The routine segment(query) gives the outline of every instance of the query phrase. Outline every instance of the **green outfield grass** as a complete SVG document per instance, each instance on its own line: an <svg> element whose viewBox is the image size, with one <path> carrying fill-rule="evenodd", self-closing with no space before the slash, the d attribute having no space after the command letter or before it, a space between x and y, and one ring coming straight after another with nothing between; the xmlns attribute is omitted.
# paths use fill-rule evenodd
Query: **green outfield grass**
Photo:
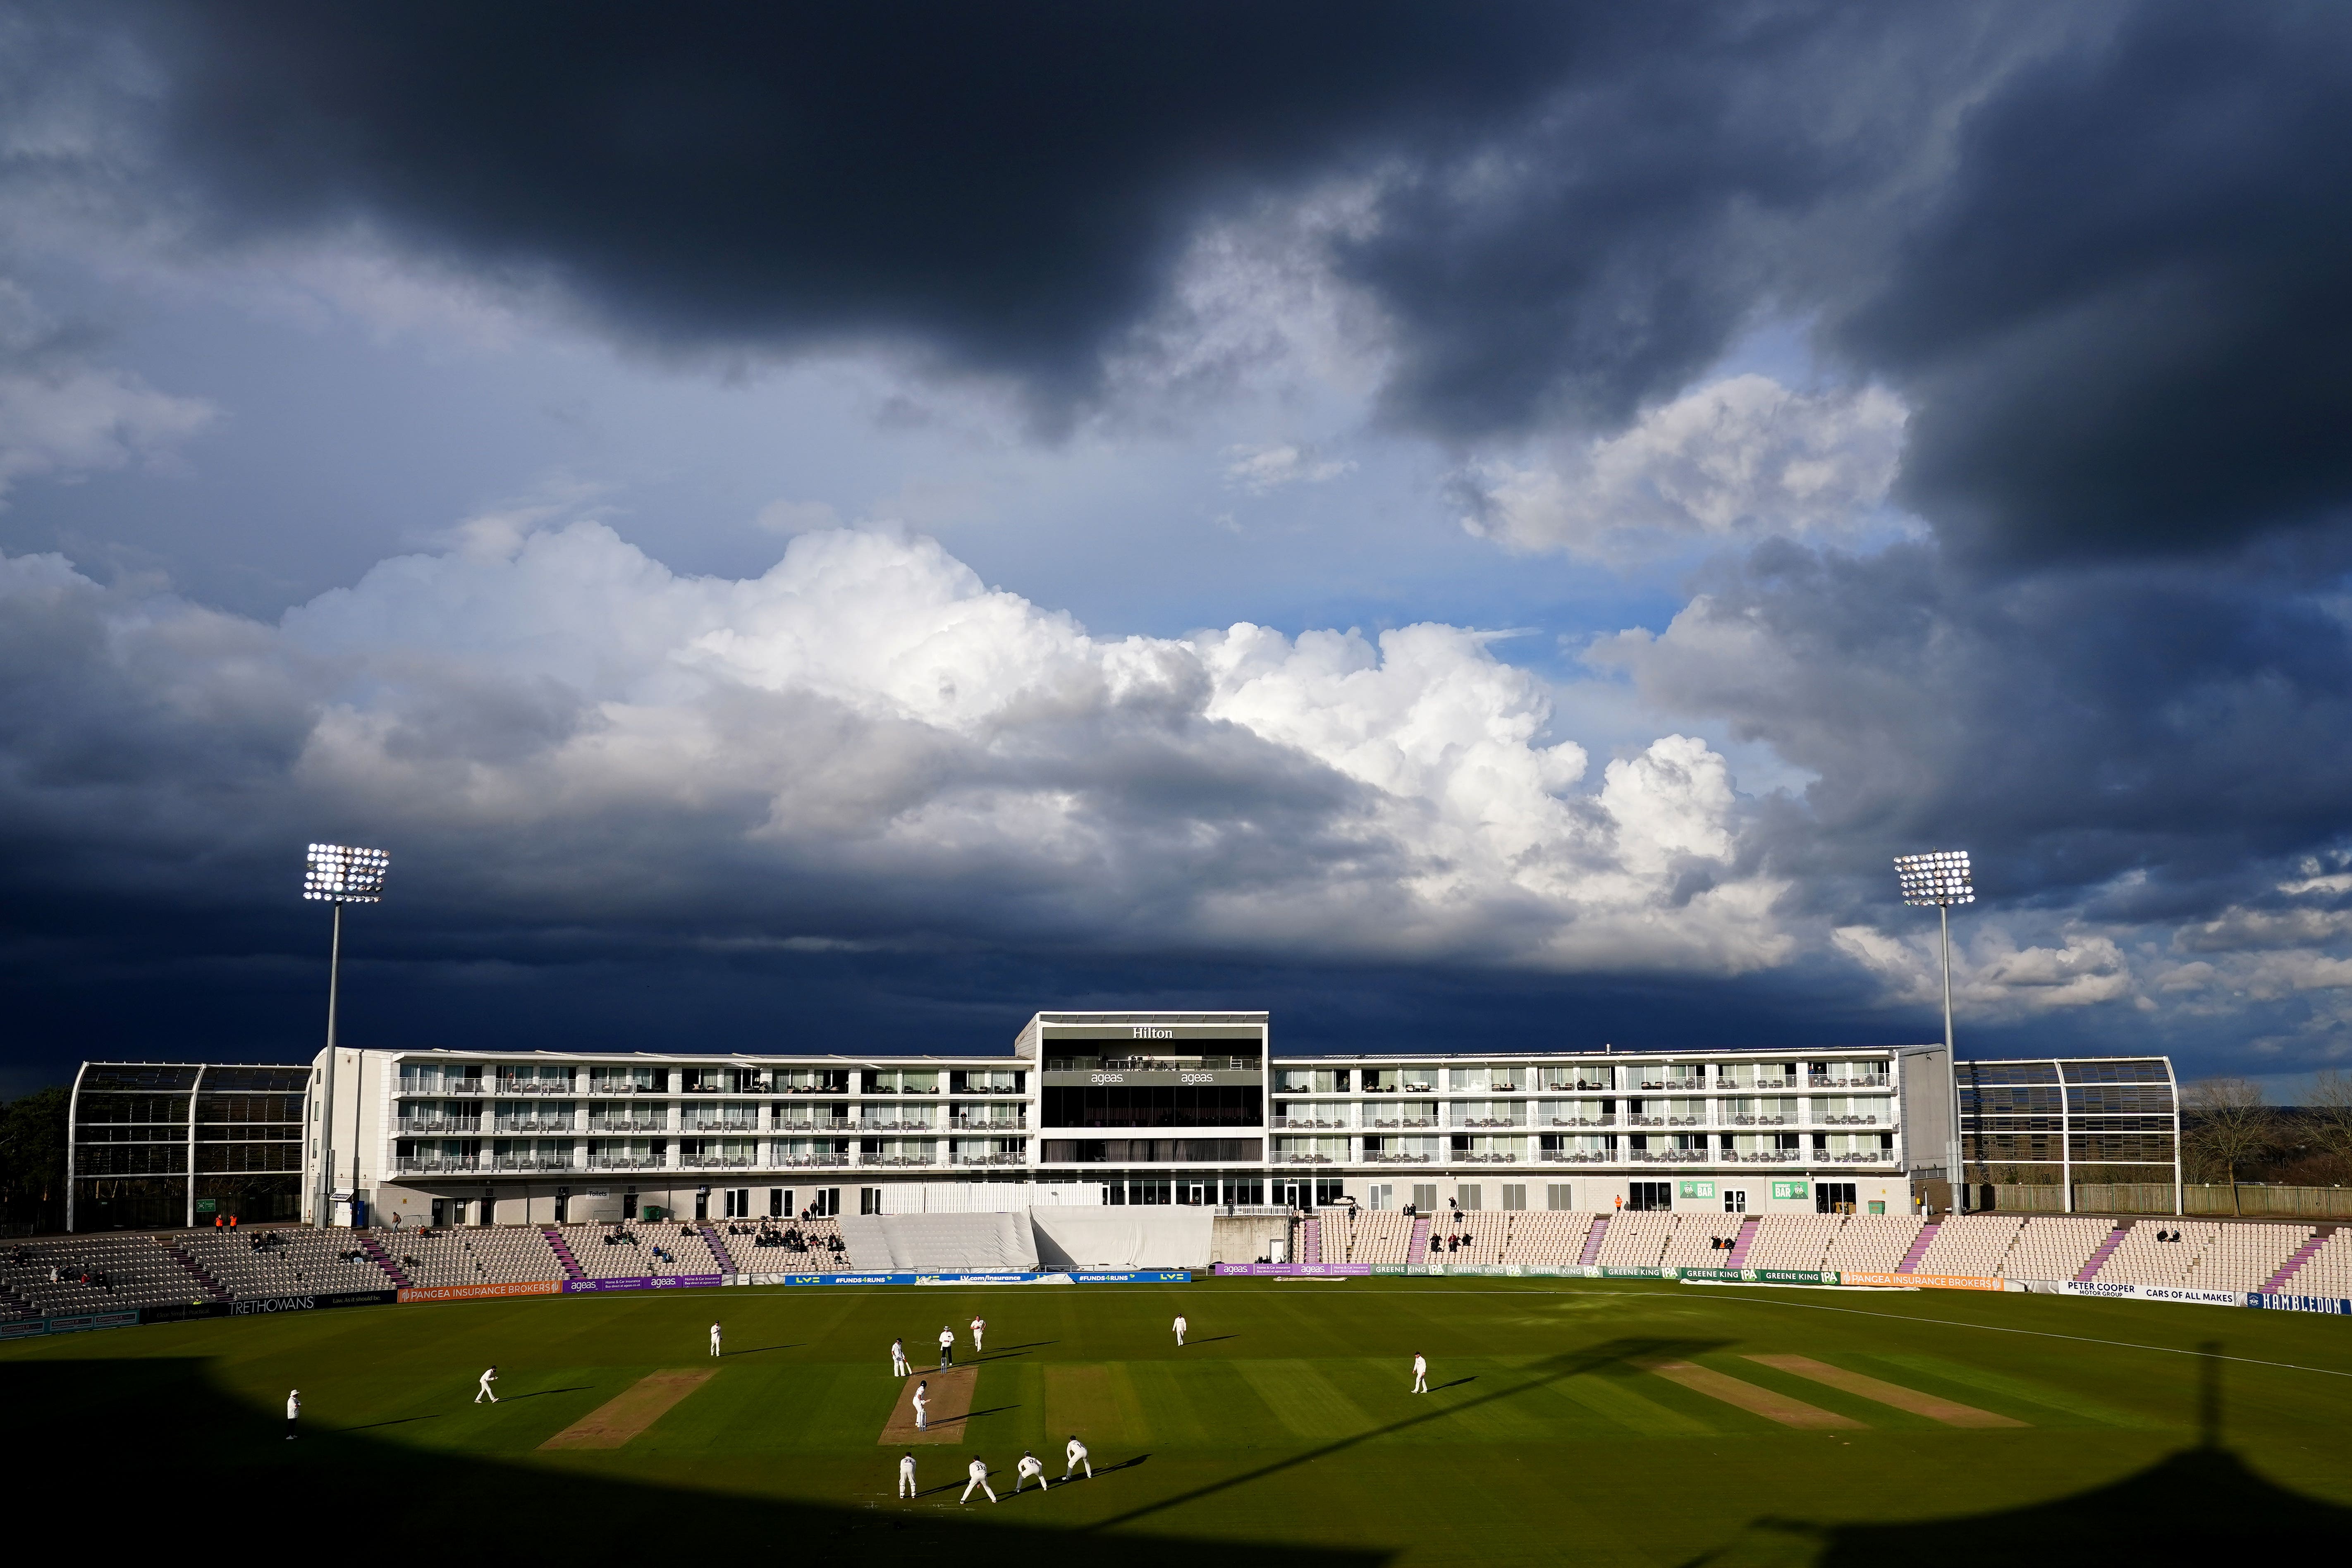
<svg viewBox="0 0 2352 1568"><path fill-rule="evenodd" d="M1334 1281L1217 1280L1184 1287L747 1289L360 1309L142 1328L0 1346L0 1381L22 1480L159 1497L265 1499L286 1528L358 1528L370 1554L572 1555L755 1550L815 1561L1113 1550L1118 1563L1538 1563L1761 1564L1970 1562L2062 1553L2087 1562L2210 1560L2217 1552L2343 1550L2352 1505L2352 1325L2342 1319L2048 1297L1710 1289L1641 1281L1358 1279ZM978 1309L992 1321L964 1441L919 1448L923 1499L894 1500L896 1450L877 1441L900 1394L886 1349L901 1333L915 1357ZM544 1450L540 1445L661 1369L709 1370L704 1331L716 1315L728 1337L714 1375L620 1448ZM1012 1464L1029 1447L1058 1475L1068 1433L1087 1438L1098 1479L1013 1500ZM1003 1504L957 1507L966 1459L988 1458ZM476 1373L495 1361L503 1405L471 1405ZM301 1387L304 1437L283 1441L282 1398ZM1430 1356L1432 1393L1407 1392L1413 1352ZM1178 1352L1168 1323L1181 1307L1193 1342ZM1751 1358L1806 1357L1815 1376Z"/></svg>

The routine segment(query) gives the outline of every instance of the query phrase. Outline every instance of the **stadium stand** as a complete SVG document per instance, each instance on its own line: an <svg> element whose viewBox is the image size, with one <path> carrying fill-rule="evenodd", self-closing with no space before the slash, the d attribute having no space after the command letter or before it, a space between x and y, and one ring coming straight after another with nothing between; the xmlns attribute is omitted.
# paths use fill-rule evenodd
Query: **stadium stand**
<svg viewBox="0 0 2352 1568"><path fill-rule="evenodd" d="M1039 1260L1028 1214L980 1212L844 1216L838 1224L848 1252L872 1268L918 1272L1034 1270Z"/></svg>
<svg viewBox="0 0 2352 1568"><path fill-rule="evenodd" d="M1343 1254L1336 1260L1352 1263L1395 1265L1409 1262L1408 1249L1413 1221L1401 1210L1348 1210L1342 1230L1337 1210L1327 1213L1327 1237L1342 1237Z"/></svg>
<svg viewBox="0 0 2352 1568"><path fill-rule="evenodd" d="M1510 1235L1504 1259L1506 1263L1543 1266L1574 1265L1580 1260L1588 1234L1598 1215L1587 1212L1532 1210L1512 1215Z"/></svg>
<svg viewBox="0 0 2352 1568"><path fill-rule="evenodd" d="M701 1235L689 1226L674 1220L600 1225L568 1225L557 1227L586 1279L613 1279L717 1275L723 1271ZM781 1267L776 1272L793 1271Z"/></svg>
<svg viewBox="0 0 2352 1568"><path fill-rule="evenodd" d="M11 1318L63 1316L214 1299L214 1293L158 1240L144 1235L104 1234L55 1238L37 1242L0 1244L0 1286L12 1300L0 1305L0 1313Z"/></svg>
<svg viewBox="0 0 2352 1568"><path fill-rule="evenodd" d="M1744 1266L1761 1270L1819 1270L1843 1216L1835 1215L1769 1215L1762 1217Z"/></svg>
<svg viewBox="0 0 2352 1568"><path fill-rule="evenodd" d="M2271 1289L2291 1293L2352 1300L2352 1226L2333 1227L2287 1279L2270 1285Z"/></svg>
<svg viewBox="0 0 2352 1568"><path fill-rule="evenodd" d="M1603 1268L1656 1268L1674 1233L1675 1215L1664 1212L1627 1212L1614 1215L1604 1234L1596 1261Z"/></svg>
<svg viewBox="0 0 2352 1568"><path fill-rule="evenodd" d="M1502 1262L1510 1220L1510 1211L1460 1211L1434 1216L1426 1261L1433 1263L1491 1265Z"/></svg>
<svg viewBox="0 0 2352 1568"><path fill-rule="evenodd" d="M2285 1264L2315 1234L2312 1226L2305 1225L2215 1225L2213 1241L2196 1258L2193 1270L2184 1277L2184 1283L2195 1289L2237 1292L2263 1290ZM2157 1228L2186 1232L2180 1224L2166 1226L2159 1221ZM2173 1244L2172 1250L2182 1250L2181 1244Z"/></svg>
<svg viewBox="0 0 2352 1568"><path fill-rule="evenodd" d="M374 1239L413 1286L436 1288L466 1285L562 1280L567 1274L542 1231L536 1226L499 1226L456 1229L386 1231L377 1233Z"/></svg>
<svg viewBox="0 0 2352 1568"><path fill-rule="evenodd" d="M2062 1281L2074 1279L2110 1237L2116 1222L2106 1217L2035 1215L2028 1218L1998 1272L2009 1278Z"/></svg>
<svg viewBox="0 0 2352 1568"><path fill-rule="evenodd" d="M848 1250L837 1219L802 1219L727 1224L725 1243L740 1272L759 1274L850 1272L860 1267Z"/></svg>
<svg viewBox="0 0 2352 1568"><path fill-rule="evenodd" d="M1912 1267L1915 1273L1957 1277L1987 1278L1998 1275L2024 1223L2024 1215L1978 1213L1946 1219L1940 1223L1934 1237Z"/></svg>
<svg viewBox="0 0 2352 1568"><path fill-rule="evenodd" d="M1678 1268L1718 1268L1729 1267L1728 1259L1741 1230L1745 1216L1738 1214L1685 1214L1675 1216L1678 1223L1663 1256L1663 1265Z"/></svg>
<svg viewBox="0 0 2352 1568"><path fill-rule="evenodd" d="M1909 1215L1848 1215L1829 1242L1822 1267L1843 1272L1887 1273L1895 1271L1914 1245L1925 1223L1920 1216Z"/></svg>
<svg viewBox="0 0 2352 1568"><path fill-rule="evenodd" d="M356 1233L285 1227L186 1232L178 1245L226 1295L236 1300L393 1288L394 1281L372 1259L364 1255Z"/></svg>

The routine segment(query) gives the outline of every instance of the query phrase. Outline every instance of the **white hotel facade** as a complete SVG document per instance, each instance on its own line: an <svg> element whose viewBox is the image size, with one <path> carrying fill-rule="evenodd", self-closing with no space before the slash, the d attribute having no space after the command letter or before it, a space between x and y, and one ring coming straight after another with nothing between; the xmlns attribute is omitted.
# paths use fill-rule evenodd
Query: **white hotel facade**
<svg viewBox="0 0 2352 1568"><path fill-rule="evenodd" d="M680 1217L1007 1208L1046 1203L1306 1205L1350 1199L1368 1207L1511 1208L1907 1212L1916 1175L1941 1176L1951 1089L1941 1047L1275 1056L1265 1012L1049 1013L1034 1016L1003 1056L865 1056L749 1052L635 1054L341 1049L315 1062L301 1129L303 1220L467 1224L595 1220L656 1210Z"/></svg>

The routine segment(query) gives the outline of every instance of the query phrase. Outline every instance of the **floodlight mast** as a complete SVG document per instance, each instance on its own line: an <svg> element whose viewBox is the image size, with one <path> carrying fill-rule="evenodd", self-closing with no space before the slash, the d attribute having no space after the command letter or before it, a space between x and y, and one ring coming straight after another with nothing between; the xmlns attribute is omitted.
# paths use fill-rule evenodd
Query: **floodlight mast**
<svg viewBox="0 0 2352 1568"><path fill-rule="evenodd" d="M324 1112L320 1129L320 1171L322 1184L314 1194L314 1224L332 1226L339 1159L335 1144L335 1080L341 915L345 903L380 903L388 867L389 855L382 850L312 842L308 847L302 893L306 900L330 902L332 911ZM356 1195L358 1166L354 1152L353 1191Z"/></svg>
<svg viewBox="0 0 2352 1568"><path fill-rule="evenodd" d="M1937 851L1895 857L1903 902L1915 907L1933 906L1938 910L1943 975L1943 1003L1949 1095L1947 1161L1948 1182L1950 1189L1949 1213L1965 1213L1965 1189L1959 1098L1954 1036L1948 921L1948 908L1975 901L1969 857L1967 851Z"/></svg>

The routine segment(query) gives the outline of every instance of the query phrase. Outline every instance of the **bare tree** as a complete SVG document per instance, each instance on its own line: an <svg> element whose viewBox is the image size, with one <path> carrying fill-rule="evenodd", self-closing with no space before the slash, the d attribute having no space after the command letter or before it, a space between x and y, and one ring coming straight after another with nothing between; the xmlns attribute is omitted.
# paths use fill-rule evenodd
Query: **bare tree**
<svg viewBox="0 0 2352 1568"><path fill-rule="evenodd" d="M2344 1171L2352 1173L2352 1073L2329 1068L2316 1074L2305 1107L2308 1135L2325 1155Z"/></svg>
<svg viewBox="0 0 2352 1568"><path fill-rule="evenodd" d="M2276 1144L2277 1128L2261 1086L2242 1077L2216 1077L2191 1084L2185 1098L2185 1142L2202 1163L2222 1166L2231 1189L2233 1215L2241 1213L2238 1173L2241 1168L2258 1160Z"/></svg>

